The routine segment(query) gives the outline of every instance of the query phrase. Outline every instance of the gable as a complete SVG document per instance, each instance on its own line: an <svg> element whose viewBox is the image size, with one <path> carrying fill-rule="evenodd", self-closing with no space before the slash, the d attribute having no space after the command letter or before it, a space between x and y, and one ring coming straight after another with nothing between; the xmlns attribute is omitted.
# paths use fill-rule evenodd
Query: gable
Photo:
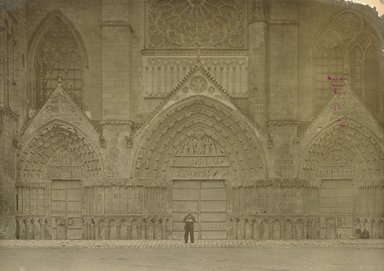
<svg viewBox="0 0 384 271"><path fill-rule="evenodd" d="M232 109L236 109L236 106L222 86L214 79L212 75L207 71L198 63L191 70L179 83L168 96L168 97L163 105L163 109L167 108L172 105L179 101L190 97L199 95L208 97L219 101L228 106Z"/></svg>
<svg viewBox="0 0 384 271"><path fill-rule="evenodd" d="M38 113L34 117L24 131L22 137L23 141L30 136L34 135L40 128L47 124L57 120L63 122L68 123L82 131L86 134L93 135L93 140L95 143L98 142L98 136L97 132L83 113L66 92L62 86L60 82L59 82L57 87L48 100Z"/></svg>
<svg viewBox="0 0 384 271"><path fill-rule="evenodd" d="M330 101L320 114L314 120L307 130L304 135L305 137L309 136L310 137L314 136L318 131L330 125L336 125L340 128L347 126L349 121L353 120L369 130L371 132L379 139L383 142L384 138L384 132L374 116L371 113L360 98L353 92L347 83Z"/></svg>

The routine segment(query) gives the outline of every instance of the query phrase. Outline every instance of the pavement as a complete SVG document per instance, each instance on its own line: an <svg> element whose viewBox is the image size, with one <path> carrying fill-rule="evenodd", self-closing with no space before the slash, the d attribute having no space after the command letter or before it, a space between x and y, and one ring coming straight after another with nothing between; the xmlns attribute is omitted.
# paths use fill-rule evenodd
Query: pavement
<svg viewBox="0 0 384 271"><path fill-rule="evenodd" d="M384 249L384 239L370 239L366 240L360 239L350 239L348 240L197 240L193 243L184 244L183 240L0 240L0 248L61 248L65 247L70 248L293 248L297 247L302 248L373 248Z"/></svg>
<svg viewBox="0 0 384 271"><path fill-rule="evenodd" d="M148 271L193 271L197 270L210 271L302 271L384 271L384 240L309 240L275 241L221 240L213 241L199 240L192 244L185 244L178 240L107 240L103 241L87 240L76 241L46 240L0 240L0 271L7 271Z"/></svg>

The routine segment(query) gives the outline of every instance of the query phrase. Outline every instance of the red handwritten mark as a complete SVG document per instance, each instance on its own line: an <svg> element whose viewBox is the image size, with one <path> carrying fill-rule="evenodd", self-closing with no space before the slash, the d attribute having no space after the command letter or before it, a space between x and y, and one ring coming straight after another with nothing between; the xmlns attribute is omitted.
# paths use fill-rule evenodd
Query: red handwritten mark
<svg viewBox="0 0 384 271"><path fill-rule="evenodd" d="M341 128L346 127L347 125L347 121L344 117L342 118L337 119L338 127Z"/></svg>
<svg viewBox="0 0 384 271"><path fill-rule="evenodd" d="M344 77L332 77L328 75L327 78L328 80L334 82L331 84L332 90L332 91L335 95L339 92L337 92L337 88L342 86L343 85L337 82L340 81L344 81Z"/></svg>
<svg viewBox="0 0 384 271"><path fill-rule="evenodd" d="M335 111L340 111L341 110L341 106L338 104L336 103L332 105L332 110Z"/></svg>

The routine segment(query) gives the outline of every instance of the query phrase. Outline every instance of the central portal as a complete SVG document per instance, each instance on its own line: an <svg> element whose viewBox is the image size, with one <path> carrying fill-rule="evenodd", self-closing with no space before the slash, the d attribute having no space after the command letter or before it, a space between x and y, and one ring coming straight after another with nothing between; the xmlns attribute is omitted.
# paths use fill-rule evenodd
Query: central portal
<svg viewBox="0 0 384 271"><path fill-rule="evenodd" d="M173 218L172 231L173 239L184 239L184 226L183 219L186 214L188 209L191 209L197 221L194 228L195 234L195 239L227 239L226 224L226 193L225 182L221 180L175 180L173 183L173 211L172 220Z"/></svg>

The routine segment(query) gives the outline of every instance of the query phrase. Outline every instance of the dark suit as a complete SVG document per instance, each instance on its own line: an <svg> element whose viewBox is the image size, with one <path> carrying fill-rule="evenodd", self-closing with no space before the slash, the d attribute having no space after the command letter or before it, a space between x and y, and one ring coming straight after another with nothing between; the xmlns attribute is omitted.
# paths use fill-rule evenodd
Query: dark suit
<svg viewBox="0 0 384 271"><path fill-rule="evenodd" d="M188 235L190 234L191 243L195 242L194 241L194 224L196 221L195 217L193 215L189 214L188 215L187 214L183 220L183 221L185 224L184 228L185 230L185 236L184 234L185 243L189 242L188 241Z"/></svg>

